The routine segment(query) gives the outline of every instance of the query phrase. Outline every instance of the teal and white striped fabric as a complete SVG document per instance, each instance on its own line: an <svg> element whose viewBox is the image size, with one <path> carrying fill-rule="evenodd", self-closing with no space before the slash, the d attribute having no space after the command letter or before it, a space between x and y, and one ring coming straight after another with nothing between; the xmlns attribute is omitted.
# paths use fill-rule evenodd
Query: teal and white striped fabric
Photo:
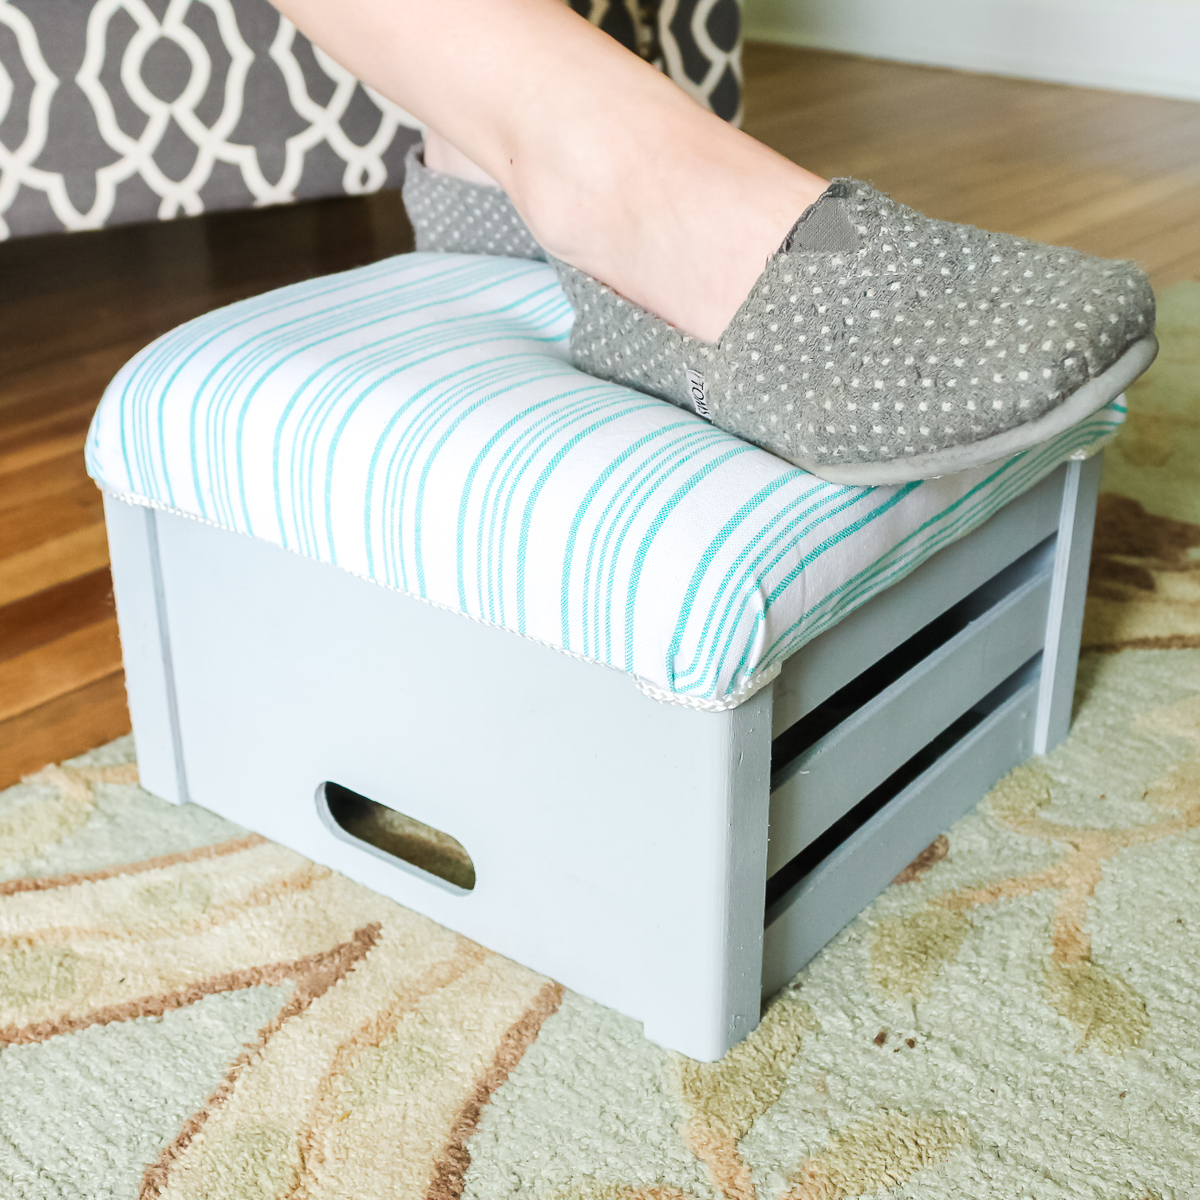
<svg viewBox="0 0 1200 1200"><path fill-rule="evenodd" d="M1029 487L1069 455L1089 450L1113 433L1125 414L1118 402L1054 441L997 466L903 487L856 489L823 482L712 427L687 411L575 371L565 354L572 313L549 266L518 260L450 255L413 254L272 292L206 315L157 340L121 370L104 397L88 438L89 471L108 492L132 502L181 513L269 542L632 675L651 695L709 709L730 708L773 677L786 656Z"/></svg>

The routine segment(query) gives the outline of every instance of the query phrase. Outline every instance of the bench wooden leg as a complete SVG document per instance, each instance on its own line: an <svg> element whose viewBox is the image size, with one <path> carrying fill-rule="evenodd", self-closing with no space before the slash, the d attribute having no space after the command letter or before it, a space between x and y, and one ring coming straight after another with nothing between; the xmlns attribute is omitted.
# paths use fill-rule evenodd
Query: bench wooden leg
<svg viewBox="0 0 1200 1200"><path fill-rule="evenodd" d="M182 804L189 800L184 766L170 640L165 613L155 510L118 501L104 495L105 517L129 706L136 739L140 780L146 789L173 803Z"/></svg>
<svg viewBox="0 0 1200 1200"><path fill-rule="evenodd" d="M1069 729L1082 630L1090 555L1103 454L1097 454L1087 460L1068 462L1060 515L1034 734L1034 752L1042 755L1063 741Z"/></svg>
<svg viewBox="0 0 1200 1200"><path fill-rule="evenodd" d="M680 835L662 866L670 875L664 882L683 904L671 904L676 928L662 928L657 953L667 955L675 965L669 973L655 970L643 1018L647 1038L703 1061L715 1061L756 1028L760 1018L770 772L771 691L768 687L730 713L692 715L700 719L716 717L722 731L718 747L717 776L696 792L694 812L681 814Z"/></svg>

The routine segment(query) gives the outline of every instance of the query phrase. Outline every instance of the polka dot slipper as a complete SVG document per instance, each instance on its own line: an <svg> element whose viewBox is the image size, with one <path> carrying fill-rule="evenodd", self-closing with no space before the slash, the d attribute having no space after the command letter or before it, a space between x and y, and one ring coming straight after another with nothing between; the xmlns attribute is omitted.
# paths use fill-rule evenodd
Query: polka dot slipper
<svg viewBox="0 0 1200 1200"><path fill-rule="evenodd" d="M551 259L578 314L571 338L572 359L582 369L689 407L716 425L827 480L856 485L892 484L941 475L1008 457L1062 432L1117 396L1154 360L1154 299L1148 281L1136 266L928 218L856 180L838 180L804 213L716 344L693 339L573 268Z"/></svg>
<svg viewBox="0 0 1200 1200"><path fill-rule="evenodd" d="M1153 293L1137 266L928 218L857 180L838 180L802 215L717 344L694 339L541 249L503 191L425 168L419 145L409 152L403 196L421 249L551 260L577 313L570 353L577 367L686 407L726 430L828 480L857 485L893 484L941 475L1009 457L1062 432L1115 398L1150 365L1156 352Z"/></svg>

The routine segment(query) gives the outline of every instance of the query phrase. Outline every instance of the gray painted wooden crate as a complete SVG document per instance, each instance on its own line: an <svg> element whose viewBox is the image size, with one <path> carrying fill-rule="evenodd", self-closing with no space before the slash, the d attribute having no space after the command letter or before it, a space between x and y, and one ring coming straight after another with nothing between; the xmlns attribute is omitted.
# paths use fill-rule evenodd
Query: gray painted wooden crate
<svg viewBox="0 0 1200 1200"><path fill-rule="evenodd" d="M639 1021L650 1039L699 1059L715 1060L756 1026L762 1001L781 987L918 853L1016 763L1061 741L1069 722L1100 463L1072 461L790 658L774 684L731 712L707 713L650 699L623 673L579 660L242 535L109 499L106 509L130 700L143 780L148 789L178 803L192 800L277 840ZM468 889L397 856L329 799L352 794L381 813L402 812L410 829L430 828L469 856L475 886Z"/></svg>

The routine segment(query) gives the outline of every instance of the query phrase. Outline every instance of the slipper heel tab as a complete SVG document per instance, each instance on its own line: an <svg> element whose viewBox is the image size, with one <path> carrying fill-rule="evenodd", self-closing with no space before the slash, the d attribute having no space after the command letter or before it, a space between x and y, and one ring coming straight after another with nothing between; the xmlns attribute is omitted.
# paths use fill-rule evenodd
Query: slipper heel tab
<svg viewBox="0 0 1200 1200"><path fill-rule="evenodd" d="M849 181L837 180L801 215L785 239L780 252L785 254L800 252L853 254L860 248L861 238L850 215L846 202L854 192Z"/></svg>

